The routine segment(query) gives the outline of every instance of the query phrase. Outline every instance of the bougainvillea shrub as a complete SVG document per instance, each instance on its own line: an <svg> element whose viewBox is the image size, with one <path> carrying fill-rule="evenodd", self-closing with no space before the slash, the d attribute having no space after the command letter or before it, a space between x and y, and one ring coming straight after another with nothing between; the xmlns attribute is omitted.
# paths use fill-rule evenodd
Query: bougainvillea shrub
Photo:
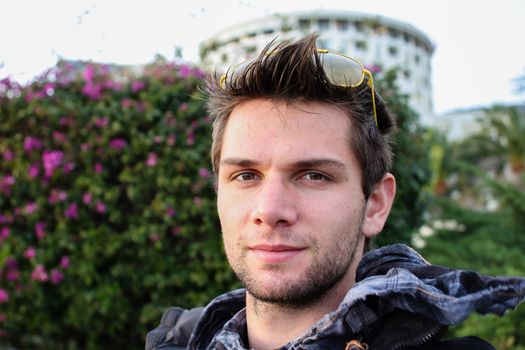
<svg viewBox="0 0 525 350"><path fill-rule="evenodd" d="M144 336L158 321L163 309L174 304L187 307L204 304L213 296L236 286L223 255L214 199L213 179L209 168L210 124L204 110L204 99L198 90L203 73L194 67L159 60L139 72L100 65L62 62L24 88L6 78L0 82L0 343L23 348L143 348Z"/></svg>

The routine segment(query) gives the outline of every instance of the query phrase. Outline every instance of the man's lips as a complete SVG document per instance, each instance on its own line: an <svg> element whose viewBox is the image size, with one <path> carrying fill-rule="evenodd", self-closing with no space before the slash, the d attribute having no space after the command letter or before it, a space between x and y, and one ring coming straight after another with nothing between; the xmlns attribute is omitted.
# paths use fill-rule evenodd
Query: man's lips
<svg viewBox="0 0 525 350"><path fill-rule="evenodd" d="M259 245L248 246L249 251L254 254L255 258L265 263L281 263L286 262L292 259L302 253L307 247L297 246L283 245L259 244Z"/></svg>

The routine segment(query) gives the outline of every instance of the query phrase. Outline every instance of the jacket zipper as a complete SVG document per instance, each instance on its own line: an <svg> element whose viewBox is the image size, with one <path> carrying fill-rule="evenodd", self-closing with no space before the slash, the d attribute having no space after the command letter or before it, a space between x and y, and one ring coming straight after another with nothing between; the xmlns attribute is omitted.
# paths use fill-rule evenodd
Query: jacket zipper
<svg viewBox="0 0 525 350"><path fill-rule="evenodd" d="M407 341L403 341L399 343L392 348L392 350L398 350L406 348L411 348L423 345L431 340L447 327L442 325L438 325L433 328L421 336L415 339Z"/></svg>

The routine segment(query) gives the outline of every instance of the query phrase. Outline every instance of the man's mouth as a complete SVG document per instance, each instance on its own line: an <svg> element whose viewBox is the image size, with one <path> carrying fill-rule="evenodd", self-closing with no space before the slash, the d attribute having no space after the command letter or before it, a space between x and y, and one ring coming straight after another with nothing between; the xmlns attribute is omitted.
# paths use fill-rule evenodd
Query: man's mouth
<svg viewBox="0 0 525 350"><path fill-rule="evenodd" d="M249 252L253 254L255 258L265 263L282 263L287 262L291 260L306 250L306 247L286 245L258 244L249 247Z"/></svg>

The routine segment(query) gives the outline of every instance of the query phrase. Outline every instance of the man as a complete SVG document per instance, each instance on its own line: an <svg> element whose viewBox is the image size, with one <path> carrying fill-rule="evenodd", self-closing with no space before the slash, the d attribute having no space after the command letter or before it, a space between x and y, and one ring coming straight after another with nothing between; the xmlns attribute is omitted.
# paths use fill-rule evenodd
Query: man
<svg viewBox="0 0 525 350"><path fill-rule="evenodd" d="M374 91L371 74L356 61L348 57L315 48L316 35L311 35L295 43L267 47L259 57L235 67L220 79L209 82L210 114L214 120L213 131L212 161L217 177L217 202L225 249L230 265L246 289L234 291L218 297L205 308L188 311L172 308L166 312L160 326L148 335L146 348L173 349L493 349L487 342L473 337L445 341L439 340L447 326L463 321L472 311L501 313L523 300L525 293L525 279L491 278L472 273L431 266L415 252L402 245L394 245L366 253L369 240L381 232L390 212L396 189L395 178L388 172L393 160L387 135L395 128L392 117Z"/></svg>

